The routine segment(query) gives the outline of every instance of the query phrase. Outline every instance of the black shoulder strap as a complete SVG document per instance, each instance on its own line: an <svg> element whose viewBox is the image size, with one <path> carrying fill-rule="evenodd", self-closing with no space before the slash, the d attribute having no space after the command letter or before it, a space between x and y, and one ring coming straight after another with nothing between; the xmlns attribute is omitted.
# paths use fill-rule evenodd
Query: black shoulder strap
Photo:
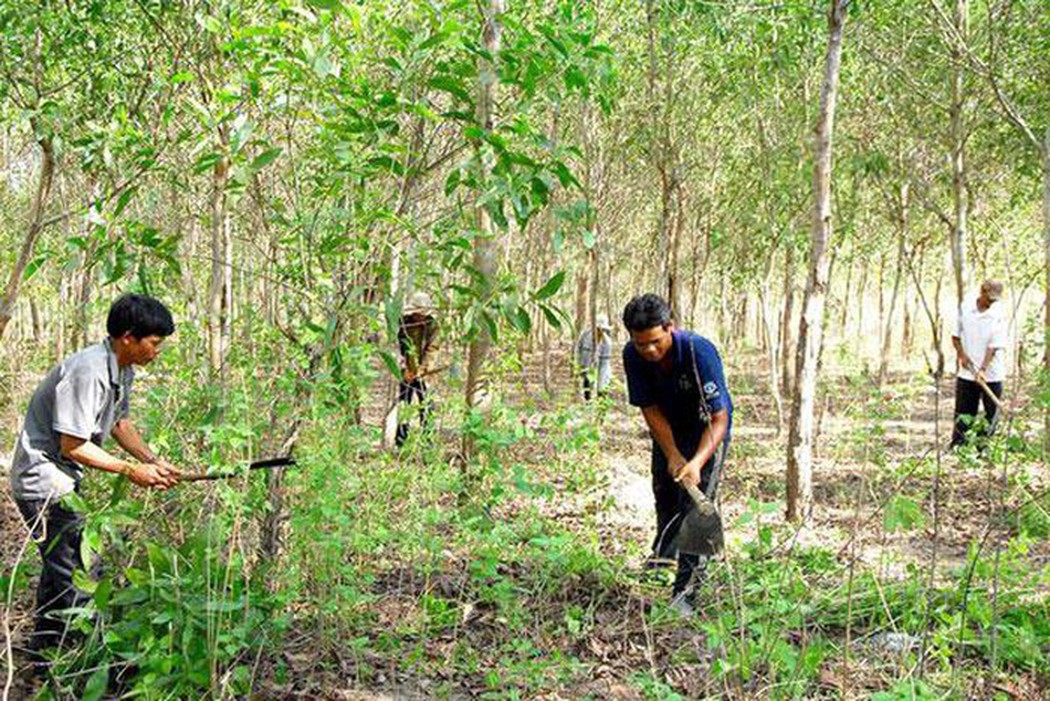
<svg viewBox="0 0 1050 701"><path fill-rule="evenodd" d="M703 380L699 372L694 343L695 336L689 334L688 339L688 351L691 358L694 377L699 395L700 417L705 423L710 424L711 416L711 412L706 397Z"/></svg>

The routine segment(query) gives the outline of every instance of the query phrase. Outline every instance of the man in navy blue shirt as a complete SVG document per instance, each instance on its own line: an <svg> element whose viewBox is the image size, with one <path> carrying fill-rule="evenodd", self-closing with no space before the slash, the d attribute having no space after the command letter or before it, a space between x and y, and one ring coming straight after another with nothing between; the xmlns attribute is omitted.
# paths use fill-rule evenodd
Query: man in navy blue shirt
<svg viewBox="0 0 1050 701"><path fill-rule="evenodd" d="M677 557L678 569L672 594L672 605L682 613L692 612L692 584L695 574L701 577L707 560L701 556L676 552L674 545L675 536L684 516L694 505L683 485L696 485L709 498L714 500L732 426L732 404L726 383L722 363L716 348L707 338L674 327L668 302L654 293L634 297L624 309L623 320L632 340L624 347L623 358L630 404L641 409L653 440L651 467L657 517L657 534L652 547L656 557Z"/></svg>

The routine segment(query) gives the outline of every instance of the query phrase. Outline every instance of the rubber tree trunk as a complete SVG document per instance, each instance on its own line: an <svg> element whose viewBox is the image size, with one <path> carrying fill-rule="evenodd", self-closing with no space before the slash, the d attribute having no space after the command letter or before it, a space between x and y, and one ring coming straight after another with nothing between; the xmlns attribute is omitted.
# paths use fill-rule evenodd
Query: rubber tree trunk
<svg viewBox="0 0 1050 701"><path fill-rule="evenodd" d="M538 244L539 252L540 272L550 271L554 256L553 243L557 225L555 217L555 202L556 194L552 193L543 214L543 224ZM544 314L539 321L542 344L542 371L544 391L550 397L553 393L551 344L553 329ZM556 104L552 110L551 118L548 135L549 142L553 147L557 144L560 115L560 106Z"/></svg>
<svg viewBox="0 0 1050 701"><path fill-rule="evenodd" d="M55 165L55 154L51 137L43 137L38 142L41 152L41 163L37 183L29 214L29 225L15 264L5 286L3 296L0 300L0 338L13 316L25 270L33 256L36 243L43 228L43 219L54 181Z"/></svg>
<svg viewBox="0 0 1050 701"><path fill-rule="evenodd" d="M505 10L504 0L489 0L484 12L482 31L482 43L485 53L479 60L479 78L476 114L477 123L488 132L493 127L498 77L496 66L501 45L501 16ZM474 242L474 267L480 278L480 292L483 305L487 305L494 288L499 248L495 223L483 205L479 202L476 208L478 234ZM483 398L485 383L484 373L486 361L492 345L492 339L486 324L482 324L469 346L465 397L468 407L477 407ZM479 144L480 181L484 184L488 181L492 167L490 154L484 144ZM473 446L464 441L464 453L467 458L473 453Z"/></svg>
<svg viewBox="0 0 1050 701"><path fill-rule="evenodd" d="M783 285L783 306L781 324L780 357L782 385L782 391L785 396L790 396L791 392L792 382L790 362L792 345L791 323L793 316L793 312L795 292L794 288L795 264L795 257L794 246L789 242L786 246Z"/></svg>
<svg viewBox="0 0 1050 701"><path fill-rule="evenodd" d="M884 325L877 384L881 387L885 380L888 370L889 355L890 355L895 312L898 300L905 262L905 240L907 229L908 203L908 187L906 183L900 186L897 215L898 235L898 247L896 268L894 274L893 286Z"/></svg>
<svg viewBox="0 0 1050 701"><path fill-rule="evenodd" d="M831 200L832 140L841 61L843 27L847 0L833 0L829 14L828 44L818 118L815 129L813 182L814 202L808 278L803 300L798 341L787 459L787 519L798 521L808 516L812 510L813 492L812 470L814 415L818 357L822 342L824 308L828 285L829 265L828 247L831 231Z"/></svg>
<svg viewBox="0 0 1050 701"><path fill-rule="evenodd" d="M963 120L964 102L964 55L968 26L968 0L957 0L955 5L954 24L957 35L956 41L952 42L952 74L950 115L952 150L951 154L953 203L954 213L951 240L952 261L956 291L956 306L961 308L967 278L966 241L968 234L968 211L965 162L965 125Z"/></svg>
<svg viewBox="0 0 1050 701"><path fill-rule="evenodd" d="M771 289L774 256L770 255L759 288L761 315L764 344L767 354L769 369L769 390L773 400L776 413L776 431L779 436L782 429L784 417L780 377L779 352L779 337L776 319L776 313L773 308Z"/></svg>

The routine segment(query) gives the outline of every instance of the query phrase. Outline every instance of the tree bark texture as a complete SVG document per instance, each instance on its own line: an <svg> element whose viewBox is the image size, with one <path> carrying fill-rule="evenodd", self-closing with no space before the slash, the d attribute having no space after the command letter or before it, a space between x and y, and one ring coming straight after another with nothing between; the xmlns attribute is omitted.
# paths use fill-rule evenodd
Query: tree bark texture
<svg viewBox="0 0 1050 701"><path fill-rule="evenodd" d="M1050 382L1050 126L1045 132L1041 156L1042 160L1043 198L1042 208L1044 237L1044 273L1045 277L1044 298L1044 347L1043 368L1045 381ZM1050 454L1050 406L1044 410L1044 455Z"/></svg>
<svg viewBox="0 0 1050 701"><path fill-rule="evenodd" d="M957 306L962 304L968 272L966 256L966 241L968 234L968 212L965 161L965 148L966 134L963 120L964 102L964 59L965 43L968 31L968 0L956 0L954 22L957 37L952 50L952 92L950 112L952 151L951 155L953 207L954 211L951 247Z"/></svg>
<svg viewBox="0 0 1050 701"><path fill-rule="evenodd" d="M505 0L490 0L484 12L482 32L482 45L491 60L479 57L479 82L476 115L477 122L484 130L491 130L494 123L494 111L498 78L496 63L501 46L501 16L504 12ZM496 227L488 211L479 203L477 207L477 220L478 234L474 244L474 266L481 279L480 290L482 306L486 306L492 293L497 270L498 242L496 238ZM477 334L469 346L465 396L468 407L477 406L482 398L485 384L484 367L492 345L492 339L486 326L481 324ZM479 146L479 160L481 183L488 182L491 163L484 146ZM465 444L465 453L470 454L471 450Z"/></svg>
<svg viewBox="0 0 1050 701"><path fill-rule="evenodd" d="M51 137L43 137L38 142L41 152L41 161L36 190L31 205L29 216L29 225L17 259L6 284L3 296L0 300L0 339L12 317L25 271L34 253L35 245L43 228L43 217L47 206L54 181L55 167L55 155Z"/></svg>
<svg viewBox="0 0 1050 701"><path fill-rule="evenodd" d="M813 425L819 351L822 345L823 319L830 264L828 246L831 233L831 196L832 140L842 52L842 37L847 0L833 0L829 16L828 44L818 118L815 130L813 183L814 201L810 256L809 275L803 301L796 357L796 378L794 382L788 451L787 480L787 519L796 521L807 517L812 510L813 486Z"/></svg>
<svg viewBox="0 0 1050 701"><path fill-rule="evenodd" d="M211 268L208 295L208 314L207 318L209 367L215 377L220 373L223 363L225 347L224 338L224 312L229 312L225 308L225 288L226 276L225 265L227 248L226 241L227 231L225 226L227 205L226 188L228 182L230 165L227 158L223 157L216 164L213 171L212 188L209 205L209 223L211 240L210 253ZM220 131L220 141L224 146L226 142L225 131Z"/></svg>

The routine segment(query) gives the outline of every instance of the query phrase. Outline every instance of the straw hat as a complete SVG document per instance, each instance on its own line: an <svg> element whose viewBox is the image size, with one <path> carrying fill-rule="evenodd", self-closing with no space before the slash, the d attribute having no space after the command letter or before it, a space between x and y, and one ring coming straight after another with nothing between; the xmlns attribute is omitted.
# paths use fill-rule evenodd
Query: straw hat
<svg viewBox="0 0 1050 701"><path fill-rule="evenodd" d="M403 314L419 314L432 315L434 311L434 305L432 299L426 292L420 291L416 291L410 295L405 304Z"/></svg>

